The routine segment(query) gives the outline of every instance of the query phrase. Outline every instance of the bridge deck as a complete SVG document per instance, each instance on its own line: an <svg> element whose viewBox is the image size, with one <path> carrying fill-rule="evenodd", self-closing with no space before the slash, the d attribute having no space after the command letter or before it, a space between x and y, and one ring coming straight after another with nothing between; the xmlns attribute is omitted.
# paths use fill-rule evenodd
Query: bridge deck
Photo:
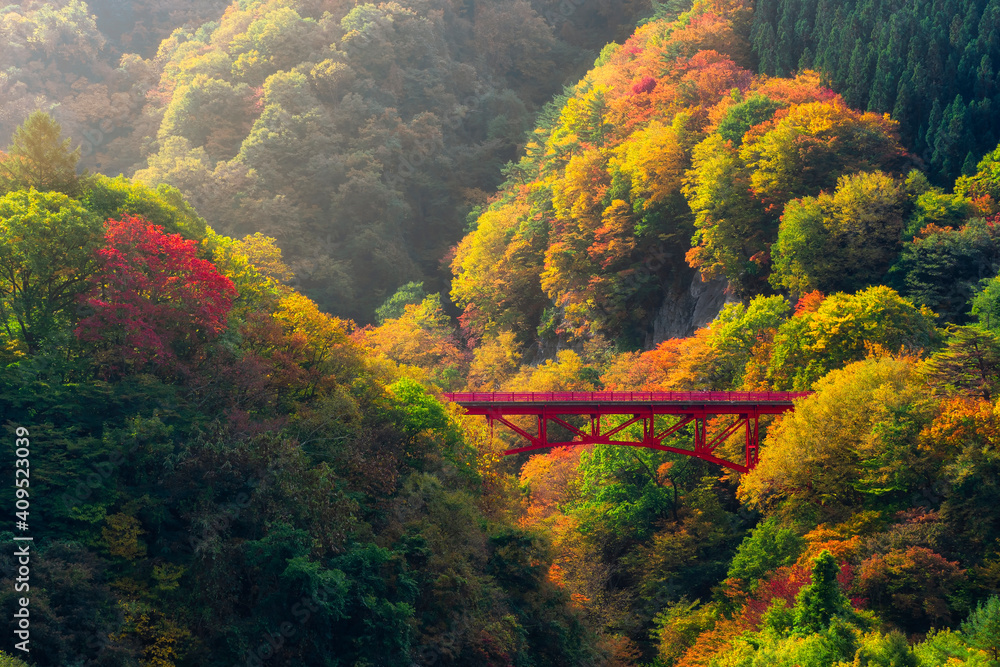
<svg viewBox="0 0 1000 667"><path fill-rule="evenodd" d="M626 413L630 407L668 406L743 407L763 406L792 407L794 400L809 396L812 392L731 392L727 391L651 392L616 392L599 391L595 392L479 392L447 393L443 396L448 400L468 408L505 407L568 407L599 406L606 412L620 407Z"/></svg>

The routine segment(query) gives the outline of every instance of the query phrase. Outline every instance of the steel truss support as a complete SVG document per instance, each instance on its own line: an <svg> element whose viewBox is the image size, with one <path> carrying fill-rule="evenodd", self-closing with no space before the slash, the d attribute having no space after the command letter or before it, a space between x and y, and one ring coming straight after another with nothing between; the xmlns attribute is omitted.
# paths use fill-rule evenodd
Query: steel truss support
<svg viewBox="0 0 1000 667"><path fill-rule="evenodd" d="M445 394L445 398L464 407L467 414L485 416L489 420L491 437L495 421L507 427L529 443L504 452L509 455L555 447L601 444L650 448L700 458L742 473L752 470L759 461L760 416L781 414L793 410L797 400L807 398L810 392L577 392L517 393L478 392ZM744 456L738 463L715 456L716 449L743 430ZM693 448L682 448L664 444L686 430L693 430ZM657 417L674 416L677 420L658 432ZM720 416L730 416L723 427L714 426L710 433L709 422ZM510 420L518 417L534 417L535 426L529 427ZM612 425L605 418L612 415L623 417L620 424ZM569 440L552 439L561 431L569 434Z"/></svg>
<svg viewBox="0 0 1000 667"><path fill-rule="evenodd" d="M658 412L653 406L645 410L635 409L627 413L598 411L590 413L582 413L577 410L567 413L558 407L549 408L538 406L530 412L536 423L530 430L512 421L510 417L526 415L525 411L517 409L510 411L501 405L470 414L481 414L487 417L492 431L494 423L502 424L528 442L526 446L509 449L503 454L511 455L555 447L582 446L595 444L618 445L653 449L696 457L745 474L758 463L759 441L759 418L762 411L749 406L738 412L725 411L721 413L735 418L722 428L709 429L709 422L720 413L711 408L692 409L685 411ZM715 455L716 450L730 438L743 430L745 457L741 462L728 461ZM694 432L693 450L662 444L690 427ZM571 440L550 440L550 427L554 423L570 434ZM674 414L679 419L657 433L656 417ZM589 417L589 427L581 428L566 421L569 414ZM610 414L625 414L628 418L622 423L613 427L603 418ZM623 432L637 424L642 435L639 440L623 438ZM763 414L774 414L776 410L765 410Z"/></svg>

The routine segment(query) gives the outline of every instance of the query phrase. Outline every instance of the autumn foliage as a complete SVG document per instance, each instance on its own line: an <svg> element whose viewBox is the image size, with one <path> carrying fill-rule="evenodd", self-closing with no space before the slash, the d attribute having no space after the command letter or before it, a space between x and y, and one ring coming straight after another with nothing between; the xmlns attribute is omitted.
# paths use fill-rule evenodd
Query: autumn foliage
<svg viewBox="0 0 1000 667"><path fill-rule="evenodd" d="M175 234L165 234L162 228L137 217L126 215L119 220L108 220L105 227L105 245L96 252L100 269L92 281L92 288L84 297L84 303L95 312L80 321L75 333L83 340L106 343L112 360L119 363L166 365L176 358L190 356L197 345L218 335L226 327L226 316L237 293L232 282L221 274L210 261L197 258L197 243Z"/></svg>
<svg viewBox="0 0 1000 667"><path fill-rule="evenodd" d="M968 164L951 192L921 172L966 141L961 99L932 114L933 155L903 145L907 120L870 111L813 53L781 66L753 61L773 38L764 19L783 8L782 40L808 23L814 0L669 0L646 5L655 16L604 49L586 76L545 105L577 25L636 13L639 0L608 0L596 8L560 0L358 3L345 0L247 0L219 10L219 21L172 33L153 58L124 57L115 84L154 80L142 126L124 126L100 150L136 166L138 179L77 176L75 156L48 115L33 115L0 162L0 276L0 424L41 424L39 526L37 627L48 633L32 657L37 664L273 665L559 665L757 667L765 665L979 667L1000 645L992 613L1000 602L1000 219L1000 151ZM516 392L692 390L808 392L785 414L725 415L690 423L681 415L549 414L548 436L571 447L505 456L542 426L533 414L483 420L442 399L449 390ZM99 35L82 1L0 13L0 33L13 38L0 57L36 74L2 109L30 98L54 38L41 27ZM759 437L759 461L744 474L689 455L700 440L725 460L744 461L743 423L721 443L714 437L743 417ZM61 80L52 91L99 115L106 102L91 82ZM970 25L1000 21L1000 10L949 16L949 41L966 42ZM843 49L857 75L894 66L847 39ZM278 650L273 643L299 604L311 613ZM597 422L614 441L572 442ZM649 436L650 425L665 449L620 446ZM72 51L97 62L85 38ZM572 22L551 18L572 3Z"/></svg>

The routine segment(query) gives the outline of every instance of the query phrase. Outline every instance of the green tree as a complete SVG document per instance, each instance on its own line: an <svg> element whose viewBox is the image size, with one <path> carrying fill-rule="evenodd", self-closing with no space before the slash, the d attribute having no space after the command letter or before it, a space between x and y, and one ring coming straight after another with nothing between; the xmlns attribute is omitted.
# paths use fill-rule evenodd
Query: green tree
<svg viewBox="0 0 1000 667"><path fill-rule="evenodd" d="M984 653L969 645L965 636L960 632L952 631L947 629L938 631L933 629L926 635L926 640L915 645L913 649L915 655L924 667L946 667L957 664L966 665L970 667L990 667L991 663L995 665Z"/></svg>
<svg viewBox="0 0 1000 667"><path fill-rule="evenodd" d="M774 287L786 287L796 295L815 290L826 292L844 291L851 292L880 282L899 250L903 219L903 192L895 180L882 172L862 173L839 178L835 192L791 201L785 207L776 242L772 251L774 270L769 280Z"/></svg>
<svg viewBox="0 0 1000 667"><path fill-rule="evenodd" d="M895 631L885 635L875 632L865 635L855 655L853 665L860 667L920 667L921 663L908 644L906 637L901 632Z"/></svg>
<svg viewBox="0 0 1000 667"><path fill-rule="evenodd" d="M103 241L101 220L64 194L53 192L40 192L33 190L10 192L0 199L0 327L9 339L21 341L31 352L36 351L45 336L59 319L68 317L77 297L86 288L86 281L96 269L93 252Z"/></svg>
<svg viewBox="0 0 1000 667"><path fill-rule="evenodd" d="M206 222L186 199L177 188L164 184L152 188L121 176L113 178L101 175L91 179L80 200L87 208L103 220L111 218L118 219L125 215L141 217L153 224L162 226L166 232L180 234L187 239L202 240L208 234Z"/></svg>
<svg viewBox="0 0 1000 667"><path fill-rule="evenodd" d="M380 325L384 324L386 320L399 318L404 314L406 305L416 305L421 303L427 295L424 290L422 282L409 282L401 287L379 307L375 311L377 320Z"/></svg>
<svg viewBox="0 0 1000 667"><path fill-rule="evenodd" d="M576 511L583 519L586 531L606 536L605 548L610 552L632 542L648 539L654 531L657 522L672 517L676 520L679 503L677 474L684 468L680 467L669 475L659 473L663 465L669 459L669 455L651 450L603 445L596 445L593 450L581 455L580 497ZM666 466L667 471L675 464Z"/></svg>
<svg viewBox="0 0 1000 667"><path fill-rule="evenodd" d="M1000 275L990 280L984 282L981 291L973 297L971 313L978 318L981 327L994 332L1000 331Z"/></svg>
<svg viewBox="0 0 1000 667"><path fill-rule="evenodd" d="M969 217L973 210L969 199L960 194L945 194L940 188L932 188L923 174L914 170L910 172L906 180L906 188L911 194L917 196L913 200L913 210L906 222L905 237L912 238L929 225L947 228L958 228Z"/></svg>
<svg viewBox="0 0 1000 667"><path fill-rule="evenodd" d="M730 108L717 127L717 133L724 139L731 142L735 147L740 145L746 132L752 127L771 119L776 111L782 107L781 103L760 94L756 94Z"/></svg>
<svg viewBox="0 0 1000 667"><path fill-rule="evenodd" d="M849 104L880 114L890 112L899 123L903 140L926 162L929 171L941 184L974 170L977 158L997 141L995 64L1000 61L1000 42L996 42L995 4L984 0L959 0L948 4L946 10L937 11L925 0L869 0L822 6L800 0L771 0L755 3L751 26L752 44L763 74L783 76L796 64L820 71L826 84L845 97Z"/></svg>
<svg viewBox="0 0 1000 667"><path fill-rule="evenodd" d="M960 176L968 154L975 142L973 135L969 110L960 93L956 94L954 98L943 111L941 122L934 136L933 144L927 147L933 149L931 156L932 163L938 167L941 177L948 182Z"/></svg>
<svg viewBox="0 0 1000 667"><path fill-rule="evenodd" d="M944 321L962 324L968 321L969 303L981 281L994 277L1000 269L1000 229L979 218L974 218L958 229L941 229L905 244L901 255L889 273L890 283L916 305L928 307Z"/></svg>
<svg viewBox="0 0 1000 667"><path fill-rule="evenodd" d="M840 568L833 555L828 550L824 550L814 559L811 576L811 582L799 592L794 609L794 630L805 634L823 631L835 616L849 616L851 607L837 580Z"/></svg>
<svg viewBox="0 0 1000 667"><path fill-rule="evenodd" d="M968 395L981 397L989 402L995 394L997 385L1000 381L1000 339L992 332L969 326L958 327L953 326L948 329L950 335L945 348L931 357L926 364L925 373L932 384Z"/></svg>
<svg viewBox="0 0 1000 667"><path fill-rule="evenodd" d="M778 521L773 517L759 525L744 539L731 562L727 578L739 579L743 584L741 589L753 592L760 580L778 568L792 564L802 551L805 541L794 531L788 528L779 527Z"/></svg>
<svg viewBox="0 0 1000 667"><path fill-rule="evenodd" d="M993 661L1000 661L1000 597L994 595L984 602L979 604L962 625L962 631L965 635L969 644L986 652L990 655Z"/></svg>
<svg viewBox="0 0 1000 667"><path fill-rule="evenodd" d="M706 360L703 369L709 377L713 387L726 388L738 387L742 381L754 348L762 338L774 332L786 321L791 310L789 302L782 296L756 296L746 305L740 303L726 304L716 318L709 326L708 343L714 352L710 360Z"/></svg>
<svg viewBox="0 0 1000 667"><path fill-rule="evenodd" d="M81 180L77 173L77 165L80 155L80 149L70 150L71 138L61 139L61 127L47 112L35 111L15 130L6 154L0 162L0 188L7 191L34 188L41 191L58 191L73 196L80 191Z"/></svg>
<svg viewBox="0 0 1000 667"><path fill-rule="evenodd" d="M852 111L839 99L794 104L747 134L738 149L716 132L694 147L683 191L695 218L695 234L686 259L707 278L726 277L737 292L745 296L765 291L770 249L778 236L779 215L787 203L797 197L812 196L837 185L839 177L860 171L897 170L905 154L898 142L895 123L887 118ZM856 221L851 217L856 211L845 211L846 220L862 228L842 234L857 257L853 263L863 265L869 248L857 239L867 231L891 235L880 228L899 224L892 214L889 226L867 215ZM851 199L846 191L843 200Z"/></svg>
<svg viewBox="0 0 1000 667"><path fill-rule="evenodd" d="M390 404L395 413L394 420L399 426L400 430L418 446L410 448L416 451L421 449L438 451L461 473L474 476L473 465L474 454L441 403L427 392L420 384L408 378L403 378L387 387L390 398Z"/></svg>

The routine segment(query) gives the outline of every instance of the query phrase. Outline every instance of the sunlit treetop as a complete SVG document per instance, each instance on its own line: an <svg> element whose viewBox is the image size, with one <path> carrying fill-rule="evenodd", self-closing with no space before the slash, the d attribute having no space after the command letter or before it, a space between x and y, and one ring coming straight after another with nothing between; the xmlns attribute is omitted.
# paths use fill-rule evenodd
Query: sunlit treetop
<svg viewBox="0 0 1000 667"><path fill-rule="evenodd" d="M47 112L35 111L15 131L5 154L0 154L0 190L7 191L32 188L42 191L58 191L73 196L79 193L81 186L80 177L77 173L77 166L80 156L80 149L71 150L72 139L61 137L61 127Z"/></svg>

